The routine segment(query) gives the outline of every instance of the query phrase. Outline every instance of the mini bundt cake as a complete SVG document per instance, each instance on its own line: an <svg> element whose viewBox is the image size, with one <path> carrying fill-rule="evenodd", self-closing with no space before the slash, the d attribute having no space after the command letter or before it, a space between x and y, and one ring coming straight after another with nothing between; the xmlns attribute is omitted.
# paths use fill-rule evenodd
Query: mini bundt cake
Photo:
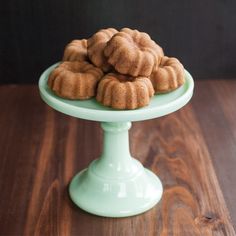
<svg viewBox="0 0 236 236"><path fill-rule="evenodd" d="M164 55L162 48L155 43L150 37L149 35L143 32L139 32L138 30L132 30L127 28L123 28L119 33L115 34L107 44L104 50L104 53L107 58L109 63L114 66L117 71L122 74L128 74L135 77L140 76L150 76L154 66L158 66L160 60Z"/></svg>
<svg viewBox="0 0 236 236"><path fill-rule="evenodd" d="M61 97L71 99L82 99L80 100L88 99L96 95L96 91L97 85L99 81L103 76L102 70L85 61L81 62L75 61L77 62L71 62L67 61L62 63L53 70L49 76L48 85L54 93Z"/></svg>
<svg viewBox="0 0 236 236"><path fill-rule="evenodd" d="M94 34L91 38L88 39L88 56L92 63L103 70L105 72L106 72L111 68L110 63L109 65L106 58L104 55L104 49L107 43L111 38L114 34L118 32L116 29L112 28L107 28L109 29L103 29Z"/></svg>
<svg viewBox="0 0 236 236"><path fill-rule="evenodd" d="M150 99L154 94L154 90L151 82L148 78L144 77L138 77L134 78L116 73L109 73L103 77L98 86L96 100L106 106L108 106L117 109L134 109L142 107L148 105L150 101Z"/></svg>
<svg viewBox="0 0 236 236"><path fill-rule="evenodd" d="M154 69L153 73L151 74L150 79L153 85L156 94L157 93L162 93L169 92L176 89L182 85L185 81L185 74L183 65L181 64L179 60L173 57L169 57L165 56L161 59L161 62L158 68Z"/></svg>
<svg viewBox="0 0 236 236"><path fill-rule="evenodd" d="M63 60L64 61L85 61L88 59L87 50L87 40L85 39L81 39L83 40L74 40L69 43L66 47L64 51Z"/></svg>

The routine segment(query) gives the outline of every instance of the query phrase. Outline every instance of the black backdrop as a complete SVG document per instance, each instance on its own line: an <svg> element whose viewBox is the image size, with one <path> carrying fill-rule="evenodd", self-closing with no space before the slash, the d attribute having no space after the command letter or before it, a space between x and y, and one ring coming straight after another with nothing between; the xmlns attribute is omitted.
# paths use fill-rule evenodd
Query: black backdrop
<svg viewBox="0 0 236 236"><path fill-rule="evenodd" d="M46 67L61 59L64 45L74 38L87 38L100 28L112 27L119 28L125 27L136 28L147 33L163 47L166 55L178 57L195 78L236 78L236 0L230 0L171 0L162 1L118 0L114 1L102 0L92 0L88 1L74 0L7 0L0 3L0 83L36 83L40 74Z"/></svg>

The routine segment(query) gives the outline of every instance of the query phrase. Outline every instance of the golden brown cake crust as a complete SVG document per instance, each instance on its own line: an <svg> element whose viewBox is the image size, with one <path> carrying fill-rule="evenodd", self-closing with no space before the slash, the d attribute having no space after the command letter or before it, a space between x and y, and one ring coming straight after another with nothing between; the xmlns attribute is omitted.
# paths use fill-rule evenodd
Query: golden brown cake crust
<svg viewBox="0 0 236 236"><path fill-rule="evenodd" d="M143 107L149 104L151 98L154 94L154 90L151 81L146 77L138 77L134 78L129 76L122 75L117 73L109 73L103 77L98 86L96 99L101 103L106 106L108 106L117 109L134 109L138 108Z"/></svg>
<svg viewBox="0 0 236 236"><path fill-rule="evenodd" d="M88 60L87 49L87 40L85 39L81 39L83 40L74 40L69 43L65 48L63 57L63 61L84 61Z"/></svg>
<svg viewBox="0 0 236 236"><path fill-rule="evenodd" d="M106 58L104 55L104 49L107 43L112 37L112 36L118 32L116 29L112 28L107 28L109 29L104 29L100 30L96 33L90 38L88 40L88 56L92 63L103 70L105 72L109 71L111 67Z"/></svg>
<svg viewBox="0 0 236 236"><path fill-rule="evenodd" d="M98 82L102 78L103 74L102 70L85 61L81 62L77 61L71 62L67 61L62 63L52 71L49 77L48 81L48 85L54 93L61 97L71 99L88 99L96 95L96 90Z"/></svg>
<svg viewBox="0 0 236 236"><path fill-rule="evenodd" d="M172 91L183 85L185 81L185 77L184 68L183 66L177 58L164 56L161 60L159 67L154 70L150 77L150 79L153 85L156 94L157 93L164 93Z"/></svg>
<svg viewBox="0 0 236 236"><path fill-rule="evenodd" d="M162 48L153 41L148 34L127 28L123 28L120 32L115 34L107 44L104 50L104 53L107 58L109 63L114 66L117 71L122 74L127 74L131 75L135 77L140 76L150 76L153 68L159 64L160 60L164 55Z"/></svg>
<svg viewBox="0 0 236 236"><path fill-rule="evenodd" d="M123 28L118 32L114 27L100 30L87 40L85 39L71 41L65 48L63 58L63 62L52 71L48 79L48 85L53 92L61 97L71 99L87 99L96 96L97 101L107 106L117 109L136 109L148 105L152 96L156 93L164 93L172 91L181 86L185 81L185 73L183 65L176 58L164 56L162 48L152 40L148 34L140 31L127 28Z"/></svg>

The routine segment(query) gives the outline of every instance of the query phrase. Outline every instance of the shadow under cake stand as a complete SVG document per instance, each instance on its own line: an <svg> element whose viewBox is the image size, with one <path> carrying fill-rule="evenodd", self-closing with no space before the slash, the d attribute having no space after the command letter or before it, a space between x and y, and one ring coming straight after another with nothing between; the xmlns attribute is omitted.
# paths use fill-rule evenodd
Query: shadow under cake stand
<svg viewBox="0 0 236 236"><path fill-rule="evenodd" d="M130 129L132 121L139 121L146 120L163 116L173 112L184 106L192 98L194 83L192 77L186 70L185 75L186 81L184 85L172 92L154 96L151 100L149 106L134 110L116 110L100 105L94 98L83 101L62 99L57 96L48 88L47 84L48 76L53 69L58 64L55 64L47 69L41 76L39 82L40 95L47 104L58 111L74 117L101 122L101 126L104 132L103 147L103 152L99 158L91 162L89 167L79 172L72 180L69 187L69 193L72 200L77 206L90 213L101 216L112 217L123 217L130 216L142 213L148 210L158 203L161 198L163 192L163 188L160 180L154 173L147 169L130 155L128 130Z"/></svg>

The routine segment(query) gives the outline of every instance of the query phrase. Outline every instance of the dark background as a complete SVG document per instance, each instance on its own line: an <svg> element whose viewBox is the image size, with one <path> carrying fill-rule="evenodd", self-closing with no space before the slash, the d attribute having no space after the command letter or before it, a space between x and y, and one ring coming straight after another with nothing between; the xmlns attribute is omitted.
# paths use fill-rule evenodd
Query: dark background
<svg viewBox="0 0 236 236"><path fill-rule="evenodd" d="M123 1L93 0L89 1L73 0L61 1L57 0L11 0L1 1L0 10L0 83L36 83L41 72L50 65L60 60L65 45L74 38L88 38L100 28L113 27L118 29L125 27L136 28L147 33L163 47L166 55L178 57L188 70L193 74L194 78L236 78L236 0L219 0L191 1L187 0L145 1Z"/></svg>

